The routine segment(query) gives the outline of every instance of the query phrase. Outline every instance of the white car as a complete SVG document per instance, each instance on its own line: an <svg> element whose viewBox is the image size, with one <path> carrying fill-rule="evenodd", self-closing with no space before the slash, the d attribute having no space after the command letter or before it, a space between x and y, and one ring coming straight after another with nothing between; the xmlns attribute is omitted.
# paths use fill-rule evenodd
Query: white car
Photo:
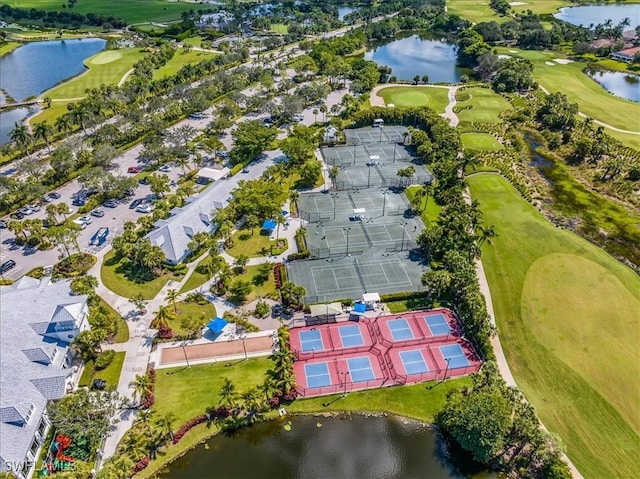
<svg viewBox="0 0 640 479"><path fill-rule="evenodd" d="M136 212L143 213L149 213L153 211L154 209L153 205L147 203L145 204L139 205L135 210Z"/></svg>
<svg viewBox="0 0 640 479"><path fill-rule="evenodd" d="M87 224L87 225L92 223L92 219L91 216L82 216L78 218L78 220L83 222Z"/></svg>
<svg viewBox="0 0 640 479"><path fill-rule="evenodd" d="M158 171L162 172L167 173L171 171L171 167L168 165L164 165L158 169L160 170Z"/></svg>
<svg viewBox="0 0 640 479"><path fill-rule="evenodd" d="M72 223L76 225L81 229L85 229L88 225L89 224L81 220L81 218L77 218L73 220Z"/></svg>

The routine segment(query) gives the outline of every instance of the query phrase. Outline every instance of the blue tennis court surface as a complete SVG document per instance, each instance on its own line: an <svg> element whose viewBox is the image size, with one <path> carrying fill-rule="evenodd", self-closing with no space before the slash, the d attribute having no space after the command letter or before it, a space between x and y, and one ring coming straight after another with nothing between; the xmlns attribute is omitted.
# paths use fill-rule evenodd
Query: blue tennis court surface
<svg viewBox="0 0 640 479"><path fill-rule="evenodd" d="M424 317L425 320L431 332L434 336L441 335L446 335L450 333L451 329L444 315L440 314L435 315L429 315Z"/></svg>
<svg viewBox="0 0 640 479"><path fill-rule="evenodd" d="M305 364L304 366L307 383L307 387L311 388L315 388L332 385L332 383L327 364L325 361L321 363L317 363Z"/></svg>
<svg viewBox="0 0 640 479"><path fill-rule="evenodd" d="M455 345L440 346L440 351L445 360L449 359L448 364L448 368L459 368L468 366L469 362L465 354L460 345L454 344Z"/></svg>
<svg viewBox="0 0 640 479"><path fill-rule="evenodd" d="M424 373L429 371L429 369L425 362L420 350L414 350L410 351L405 351L398 353L404 366L405 370L407 374L417 374Z"/></svg>
<svg viewBox="0 0 640 479"><path fill-rule="evenodd" d="M371 364L369 357L363 356L365 357L359 357L347 359L346 361L349 368L350 378L350 382L361 382L375 379L375 377Z"/></svg>
<svg viewBox="0 0 640 479"><path fill-rule="evenodd" d="M355 325L351 325L347 326L343 326L339 328L339 332L343 347L349 347L360 346L364 344L364 340L361 333L359 326Z"/></svg>
<svg viewBox="0 0 640 479"><path fill-rule="evenodd" d="M406 319L402 318L392 320L388 321L387 324L394 340L395 341L405 340L414 338L413 333Z"/></svg>
<svg viewBox="0 0 640 479"><path fill-rule="evenodd" d="M306 330L300 332L300 337L301 351L305 353L309 352L318 351L324 351L324 346L322 341L321 332L318 330Z"/></svg>

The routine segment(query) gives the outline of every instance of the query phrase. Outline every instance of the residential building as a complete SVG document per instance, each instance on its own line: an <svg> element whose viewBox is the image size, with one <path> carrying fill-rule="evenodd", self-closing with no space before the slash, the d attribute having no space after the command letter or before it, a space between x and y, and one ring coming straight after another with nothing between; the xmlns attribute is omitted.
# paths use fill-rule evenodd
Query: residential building
<svg viewBox="0 0 640 479"><path fill-rule="evenodd" d="M640 54L640 47L631 48L615 52L610 54L610 56L612 59L628 63L632 63L636 56Z"/></svg>
<svg viewBox="0 0 640 479"><path fill-rule="evenodd" d="M202 15L199 19L198 18L195 22L196 27L203 30L208 29L224 30L230 26L234 19L233 15L223 11L221 12Z"/></svg>
<svg viewBox="0 0 640 479"><path fill-rule="evenodd" d="M70 348L70 343L81 330L88 329L88 315L87 296L73 296L68 281L52 283L48 277L40 280L25 276L12 285L0 287L0 471L12 471L18 479L29 479L34 475L35 464L50 425L47 413L47 403L61 398L75 387L72 366L73 353Z"/></svg>

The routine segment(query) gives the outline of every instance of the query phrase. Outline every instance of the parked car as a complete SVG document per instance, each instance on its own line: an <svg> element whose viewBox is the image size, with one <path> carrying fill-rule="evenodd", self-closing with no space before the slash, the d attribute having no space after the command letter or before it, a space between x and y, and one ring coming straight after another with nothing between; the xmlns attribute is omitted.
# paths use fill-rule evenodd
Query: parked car
<svg viewBox="0 0 640 479"><path fill-rule="evenodd" d="M76 225L81 229L85 229L87 227L87 223L78 218L75 219L71 222Z"/></svg>
<svg viewBox="0 0 640 479"><path fill-rule="evenodd" d="M302 114L296 114L292 116L290 120L294 122L299 122L303 120L304 119L304 115Z"/></svg>
<svg viewBox="0 0 640 479"><path fill-rule="evenodd" d="M48 195L46 195L42 197L42 202L47 203L51 203L53 200L53 198Z"/></svg>
<svg viewBox="0 0 640 479"><path fill-rule="evenodd" d="M20 220L24 218L25 215L19 210L10 215L12 218Z"/></svg>
<svg viewBox="0 0 640 479"><path fill-rule="evenodd" d="M217 156L221 158L228 158L229 156L229 152L225 151L217 151Z"/></svg>
<svg viewBox="0 0 640 479"><path fill-rule="evenodd" d="M130 209L134 209L138 207L140 205L144 203L144 200L139 198L132 201L129 206Z"/></svg>
<svg viewBox="0 0 640 479"><path fill-rule="evenodd" d="M138 181L139 184L148 185L149 183L148 177L145 176L145 177L140 178Z"/></svg>
<svg viewBox="0 0 640 479"><path fill-rule="evenodd" d="M72 202L73 205L78 206L84 206L86 203L86 199L83 197L76 197Z"/></svg>
<svg viewBox="0 0 640 479"><path fill-rule="evenodd" d="M91 216L98 217L98 218L103 217L104 217L105 214L103 210L98 209L91 211Z"/></svg>
<svg viewBox="0 0 640 479"><path fill-rule="evenodd" d="M139 205L135 210L136 212L143 213L148 213L152 212L154 208L153 205L146 203L145 204Z"/></svg>
<svg viewBox="0 0 640 479"><path fill-rule="evenodd" d="M118 206L118 202L117 201L113 199L109 199L103 203L103 206L110 208L115 208Z"/></svg>
<svg viewBox="0 0 640 479"><path fill-rule="evenodd" d="M0 274L3 274L16 266L16 262L13 260L9 260L1 264L0 267Z"/></svg>
<svg viewBox="0 0 640 479"><path fill-rule="evenodd" d="M129 173L136 174L141 172L141 168L136 166L132 166L127 169L128 174Z"/></svg>
<svg viewBox="0 0 640 479"><path fill-rule="evenodd" d="M82 221L87 224L87 225L92 223L93 219L92 220L91 216L82 216L77 219L81 221Z"/></svg>
<svg viewBox="0 0 640 479"><path fill-rule="evenodd" d="M242 169L242 173L249 173L249 169L245 167L245 168Z"/></svg>
<svg viewBox="0 0 640 479"><path fill-rule="evenodd" d="M190 120L191 119L202 119L204 116L202 112L196 112L189 115Z"/></svg>
<svg viewBox="0 0 640 479"><path fill-rule="evenodd" d="M3 220L0 220L0 229L6 229L8 225L7 221Z"/></svg>
<svg viewBox="0 0 640 479"><path fill-rule="evenodd" d="M20 213L24 216L30 215L34 213L33 212L29 206L26 206L21 208L17 211Z"/></svg>
<svg viewBox="0 0 640 479"><path fill-rule="evenodd" d="M135 189L133 188L128 188L124 191L124 195L128 197L136 195L135 194Z"/></svg>
<svg viewBox="0 0 640 479"><path fill-rule="evenodd" d="M171 171L171 166L169 165L164 165L158 169L160 170L158 171L162 172L167 173Z"/></svg>
<svg viewBox="0 0 640 479"><path fill-rule="evenodd" d="M54 199L59 199L61 198L61 194L57 192L50 192L48 196Z"/></svg>

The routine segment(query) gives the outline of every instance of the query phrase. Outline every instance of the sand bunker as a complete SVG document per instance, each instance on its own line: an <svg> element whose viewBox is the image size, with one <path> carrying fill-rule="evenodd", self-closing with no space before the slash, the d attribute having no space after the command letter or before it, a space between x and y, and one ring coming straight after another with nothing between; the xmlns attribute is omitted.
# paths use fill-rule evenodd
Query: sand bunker
<svg viewBox="0 0 640 479"><path fill-rule="evenodd" d="M555 63L549 61L545 61L545 64L549 66L555 66Z"/></svg>
<svg viewBox="0 0 640 479"><path fill-rule="evenodd" d="M529 4L526 2L509 2L509 5L513 7L517 6L521 6Z"/></svg>
<svg viewBox="0 0 640 479"><path fill-rule="evenodd" d="M565 65L566 64L573 63L573 60L559 58L555 58L554 61L559 64Z"/></svg>
<svg viewBox="0 0 640 479"><path fill-rule="evenodd" d="M513 58L509 55L503 54L498 55L498 58L501 59L506 59Z"/></svg>
<svg viewBox="0 0 640 479"><path fill-rule="evenodd" d="M518 50L509 50L509 53L518 53Z"/></svg>

